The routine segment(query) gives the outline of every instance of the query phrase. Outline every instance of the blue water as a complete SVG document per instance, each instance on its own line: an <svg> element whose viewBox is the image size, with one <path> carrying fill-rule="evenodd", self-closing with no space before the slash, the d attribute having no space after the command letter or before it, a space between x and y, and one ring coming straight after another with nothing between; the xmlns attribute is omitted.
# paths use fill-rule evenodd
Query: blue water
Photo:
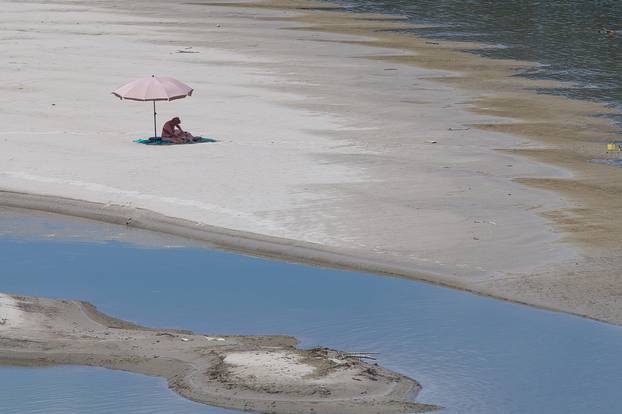
<svg viewBox="0 0 622 414"><path fill-rule="evenodd" d="M88 300L107 313L148 326L184 328L206 333L235 334L287 334L300 338L304 347L320 345L351 351L379 352L379 363L418 379L424 387L420 401L446 406L445 413L622 413L622 357L622 328L558 313L552 313L407 280L296 265L195 248L146 248L118 241L92 243L54 239L0 235L0 292ZM229 412L186 401L168 390L162 379L100 369L76 367L60 367L40 369L0 368L0 413L96 413L222 413Z"/></svg>
<svg viewBox="0 0 622 414"><path fill-rule="evenodd" d="M120 413L143 414L161 413L206 414L233 414L237 412L205 406L182 398L169 391L164 380L127 373L87 367L55 367L39 369L9 368L0 368L0 413L5 414L71 414L84 413L103 414Z"/></svg>

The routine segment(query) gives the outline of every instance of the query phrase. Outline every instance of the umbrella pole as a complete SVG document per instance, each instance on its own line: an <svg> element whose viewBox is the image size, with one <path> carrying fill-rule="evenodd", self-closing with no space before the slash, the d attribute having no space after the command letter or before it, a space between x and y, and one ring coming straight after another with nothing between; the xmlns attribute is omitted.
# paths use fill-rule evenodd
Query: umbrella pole
<svg viewBox="0 0 622 414"><path fill-rule="evenodd" d="M154 119L154 137L157 138L157 126L156 115L157 117L156 108L156 104L154 99L153 103Z"/></svg>

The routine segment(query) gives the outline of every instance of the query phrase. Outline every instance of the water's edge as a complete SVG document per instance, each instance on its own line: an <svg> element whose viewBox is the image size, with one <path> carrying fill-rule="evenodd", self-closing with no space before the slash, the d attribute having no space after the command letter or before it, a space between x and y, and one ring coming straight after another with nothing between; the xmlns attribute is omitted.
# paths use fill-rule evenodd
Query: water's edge
<svg viewBox="0 0 622 414"><path fill-rule="evenodd" d="M476 290L467 286L459 279L423 266L416 268L410 263L401 262L398 258L388 258L374 253L326 246L308 242L281 238L209 225L163 215L146 209L72 199L55 196L0 190L0 207L15 208L63 215L161 233L207 243L211 248L256 257L339 270L367 272L379 275L403 278L418 281L540 309L569 314L613 325L619 325L610 321L599 319L586 314L560 309L540 303L530 303L485 290Z"/></svg>

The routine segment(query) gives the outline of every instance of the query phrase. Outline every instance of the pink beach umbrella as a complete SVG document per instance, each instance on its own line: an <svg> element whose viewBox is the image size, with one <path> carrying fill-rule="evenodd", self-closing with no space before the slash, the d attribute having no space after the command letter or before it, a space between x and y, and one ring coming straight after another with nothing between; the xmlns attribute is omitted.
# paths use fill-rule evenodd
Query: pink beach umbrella
<svg viewBox="0 0 622 414"><path fill-rule="evenodd" d="M154 137L157 137L157 117L155 101L169 101L186 97L192 95L193 89L187 85L171 77L157 77L153 75L150 77L135 80L111 92L122 100L125 99L139 101L153 101L154 121Z"/></svg>

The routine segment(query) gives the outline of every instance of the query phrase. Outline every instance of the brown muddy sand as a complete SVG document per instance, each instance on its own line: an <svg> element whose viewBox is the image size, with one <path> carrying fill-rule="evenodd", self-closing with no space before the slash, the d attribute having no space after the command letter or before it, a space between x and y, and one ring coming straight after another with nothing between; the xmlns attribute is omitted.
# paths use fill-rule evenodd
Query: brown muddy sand
<svg viewBox="0 0 622 414"><path fill-rule="evenodd" d="M284 336L211 336L180 330L147 328L110 317L97 311L95 307L85 302L8 295L0 294L0 362L4 364L36 366L55 365L86 365L126 371L167 378L170 388L186 398L206 404L239 410L269 413L340 413L391 413L432 411L440 407L412 402L421 388L416 381L363 360L355 354L320 348L305 350L296 348L297 339Z"/></svg>

